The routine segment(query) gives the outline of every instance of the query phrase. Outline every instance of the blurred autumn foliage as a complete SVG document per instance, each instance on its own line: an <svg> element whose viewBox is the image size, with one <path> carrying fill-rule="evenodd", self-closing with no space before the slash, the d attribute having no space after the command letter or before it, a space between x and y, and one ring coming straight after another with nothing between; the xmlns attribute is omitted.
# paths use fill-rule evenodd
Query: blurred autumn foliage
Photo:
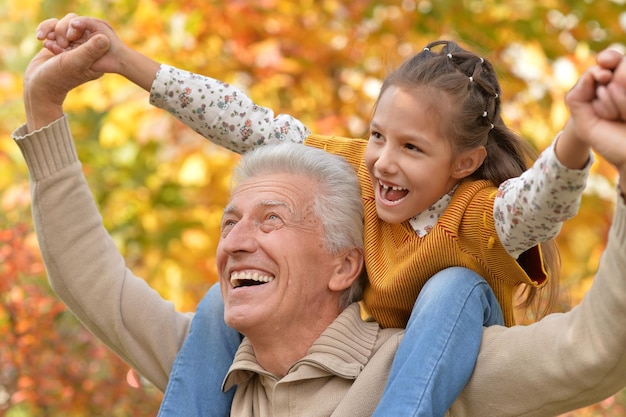
<svg viewBox="0 0 626 417"><path fill-rule="evenodd" d="M623 42L626 25L625 0L552 0L548 2L513 0L402 0L396 1L276 0L188 1L158 0L0 0L0 135L0 416L155 416L162 395L150 386L134 388L126 381L127 367L84 329L50 291L32 227L27 169L9 134L24 121L21 93L22 75L28 62L40 47L34 36L39 21L71 12L108 19L123 40L156 60L225 80L240 87L261 104L299 117L315 132L359 136L365 135L372 106L385 71L436 38L453 38L494 61L503 83L506 121L541 150L548 145L568 117L562 98L600 49ZM221 210L228 196L229 172L238 157L213 146L163 112L148 105L147 93L118 76L108 75L69 94L66 105L81 160L107 226L132 269L182 310L191 310L216 277L213 259ZM578 217L566 223L560 236L564 289L559 308L563 310L578 302L591 283L606 237L613 209L615 173L604 161L597 161ZM625 415L626 395L620 393L599 404L566 415L571 417Z"/></svg>

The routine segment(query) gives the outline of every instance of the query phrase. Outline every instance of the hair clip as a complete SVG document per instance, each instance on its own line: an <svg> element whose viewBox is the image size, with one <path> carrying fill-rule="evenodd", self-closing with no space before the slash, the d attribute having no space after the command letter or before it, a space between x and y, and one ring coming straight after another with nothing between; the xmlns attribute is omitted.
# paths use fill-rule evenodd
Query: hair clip
<svg viewBox="0 0 626 417"><path fill-rule="evenodd" d="M428 51L426 52L430 51L430 48L426 47L422 49L424 50L422 51Z"/></svg>
<svg viewBox="0 0 626 417"><path fill-rule="evenodd" d="M499 98L499 94L497 93L496 92L494 97L497 98L495 99Z"/></svg>
<svg viewBox="0 0 626 417"><path fill-rule="evenodd" d="M473 82L473 78L471 75L469 78L470 83L471 82Z"/></svg>
<svg viewBox="0 0 626 417"><path fill-rule="evenodd" d="M495 127L493 123L490 123L490 129L494 129L494 127Z"/></svg>
<svg viewBox="0 0 626 417"><path fill-rule="evenodd" d="M486 110L485 110L482 115L483 118L487 117L488 114Z"/></svg>
<svg viewBox="0 0 626 417"><path fill-rule="evenodd" d="M480 61L482 65L484 62L484 60L481 56Z"/></svg>
<svg viewBox="0 0 626 417"><path fill-rule="evenodd" d="M452 54L450 53L448 53L447 56L450 60L452 58Z"/></svg>

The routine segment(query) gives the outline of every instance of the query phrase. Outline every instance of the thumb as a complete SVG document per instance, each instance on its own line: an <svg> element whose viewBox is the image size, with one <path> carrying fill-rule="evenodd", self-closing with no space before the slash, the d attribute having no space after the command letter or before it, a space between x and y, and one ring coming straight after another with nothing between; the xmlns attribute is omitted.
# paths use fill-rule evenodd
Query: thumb
<svg viewBox="0 0 626 417"><path fill-rule="evenodd" d="M103 73L92 70L94 63L104 56L110 47L110 42L105 35L96 35L82 44L57 56L60 60L62 82L67 91L68 91L83 83L99 78Z"/></svg>
<svg viewBox="0 0 626 417"><path fill-rule="evenodd" d="M587 103L591 101L595 96L595 81L593 76L591 70L587 70L581 77L571 90L566 94L565 99L566 102L570 108L580 102Z"/></svg>
<svg viewBox="0 0 626 417"><path fill-rule="evenodd" d="M95 35L85 43L67 53L76 52L77 58L81 63L83 65L89 66L106 54L110 46L110 41L105 35Z"/></svg>

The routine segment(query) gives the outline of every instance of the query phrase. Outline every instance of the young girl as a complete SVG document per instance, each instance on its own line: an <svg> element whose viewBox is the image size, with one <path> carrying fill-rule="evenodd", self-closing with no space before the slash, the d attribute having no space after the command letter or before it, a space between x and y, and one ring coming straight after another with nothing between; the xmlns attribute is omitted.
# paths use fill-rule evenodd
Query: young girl
<svg viewBox="0 0 626 417"><path fill-rule="evenodd" d="M363 314L378 321L384 327L406 327L405 337L393 363L389 382L375 415L409 415L442 416L469 379L480 344L483 325L514 323L514 293L523 285L529 289L525 304L529 305L539 288L557 286L557 259L551 239L558 233L562 222L576 213L591 161L590 151L569 125L526 173L531 154L526 143L505 126L500 114L500 88L490 62L448 41L433 42L394 71L384 81L371 122L369 140L312 135L296 118L278 115L251 102L240 90L219 81L161 65L125 47L106 24L96 19L72 18L42 24L41 40L47 38L46 47L59 54L68 45L67 39L79 44L83 35L106 33L112 40L111 52L93 68L105 72L118 72L151 92L151 103L165 109L211 141L240 153L263 144L286 141L302 142L344 156L359 172L365 210L365 256L369 282L362 301ZM213 288L200 304L189 335L176 361L159 415L228 415L228 401L216 393L240 338L225 326L220 315L219 295ZM475 273L449 267L471 268Z"/></svg>

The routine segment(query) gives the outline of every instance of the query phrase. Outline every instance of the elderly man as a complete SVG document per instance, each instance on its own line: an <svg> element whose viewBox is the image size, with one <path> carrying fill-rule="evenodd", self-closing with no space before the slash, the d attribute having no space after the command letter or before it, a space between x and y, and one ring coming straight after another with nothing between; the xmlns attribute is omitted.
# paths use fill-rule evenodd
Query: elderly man
<svg viewBox="0 0 626 417"><path fill-rule="evenodd" d="M329 219L340 219L336 213L325 213L316 198L326 196L329 180L310 177L300 161L257 172L253 158L285 158L273 153L284 150L291 160L296 156L288 148L278 147L245 157L240 180L225 211L217 258L228 323L248 336L240 347L227 381L238 385L232 415L362 416L371 414L384 386L387 371L402 332L381 329L374 323L361 322L356 304L344 307L361 269L361 246L352 237L339 246L331 245ZM162 390L165 386L175 357L188 332L191 316L175 312L171 306L128 270L103 225L84 178L63 113L62 102L72 88L98 76L90 67L109 47L107 38L95 36L83 45L58 57L44 50L33 59L25 77L25 101L28 123L13 134L28 164L33 183L33 208L39 241L53 287L79 318L115 352ZM618 200L610 237L594 285L582 304L567 314L553 315L531 326L507 328L497 326L486 329L474 376L448 413L453 416L537 416L554 415L604 399L626 385L626 235L626 203L621 195ZM626 190L626 129L623 123L597 120L609 139L589 136L589 143L620 170L620 191ZM615 98L615 111L621 120L626 119L626 96L618 84L625 85L626 65L614 63L616 84L608 87ZM341 166L325 154L314 157L322 165ZM581 112L591 99L582 94L590 88L579 90Z"/></svg>

